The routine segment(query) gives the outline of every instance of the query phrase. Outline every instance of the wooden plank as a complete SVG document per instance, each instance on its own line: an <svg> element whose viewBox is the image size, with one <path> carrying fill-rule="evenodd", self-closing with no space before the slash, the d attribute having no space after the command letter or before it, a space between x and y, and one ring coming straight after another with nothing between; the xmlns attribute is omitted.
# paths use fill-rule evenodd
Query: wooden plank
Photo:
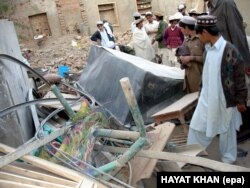
<svg viewBox="0 0 250 188"><path fill-rule="evenodd" d="M11 181L3 180L0 179L0 187L3 188L44 188L40 186L36 186L22 183L15 182Z"/></svg>
<svg viewBox="0 0 250 188"><path fill-rule="evenodd" d="M46 181L52 183L59 184L71 187L76 187L77 183L75 182L64 179L50 175L43 173L38 172L31 170L29 170L22 168L10 165L9 165L0 169L2 171L15 174L20 175L27 177L32 178L39 180Z"/></svg>
<svg viewBox="0 0 250 188"><path fill-rule="evenodd" d="M9 173L5 172L0 172L0 179L2 179L10 181L22 183L32 185L40 186L46 188L52 188L50 187L57 188L69 188L71 187L57 184L44 181L35 179L22 176Z"/></svg>
<svg viewBox="0 0 250 188"><path fill-rule="evenodd" d="M148 132L147 136L151 143L151 147L147 150L158 151L162 151L166 145L166 144L170 137L176 125L171 123L167 122L166 123L156 126L154 131ZM133 176L132 181L132 185L136 187L136 183L141 179L148 178L150 178L156 165L157 161L157 159L142 158L137 156L131 162Z"/></svg>
<svg viewBox="0 0 250 188"><path fill-rule="evenodd" d="M184 132L187 136L188 130L188 128L185 122L185 114L191 110L196 106L198 99L198 92L194 92L186 95L177 101L172 104L168 106L162 110L152 115L152 116L157 124L162 123L169 120L175 119L179 119L179 120L183 127Z"/></svg>
<svg viewBox="0 0 250 188"><path fill-rule="evenodd" d="M175 119L179 119L179 120L183 126L184 132L186 135L188 131L186 124L185 123L185 114L194 108L195 108L196 105L198 100L198 92L196 92L194 93L188 94L183 97L169 106L168 106L162 110L152 115L152 116L157 124L159 124L169 120Z"/></svg>
<svg viewBox="0 0 250 188"><path fill-rule="evenodd" d="M198 92L193 92L195 93L191 93L186 95L177 101L160 111L152 115L152 117L156 117L157 116L166 114L173 113L177 111L182 111L184 108L198 99Z"/></svg>
<svg viewBox="0 0 250 188"><path fill-rule="evenodd" d="M60 165L50 162L34 156L26 155L24 156L22 156L21 159L37 167L41 168L50 172L54 173L71 180L78 182L82 181L82 179L88 179L91 181L95 182L98 188L107 188L107 187L91 178L85 175ZM15 151L15 149L11 147L7 146L3 144L0 144L0 151L4 153L10 153L14 151Z"/></svg>
<svg viewBox="0 0 250 188"><path fill-rule="evenodd" d="M178 162L182 162L196 165L212 169L217 171L228 172L228 171L233 172L250 172L250 168L243 167L241 166L233 165L209 159L195 156L189 156L181 154L169 152L155 151L146 150L142 150L137 153L137 156L148 158L166 160ZM100 146L96 145L95 147L100 150L107 151L113 153L123 153L127 151L129 149L125 148L121 148L112 146Z"/></svg>

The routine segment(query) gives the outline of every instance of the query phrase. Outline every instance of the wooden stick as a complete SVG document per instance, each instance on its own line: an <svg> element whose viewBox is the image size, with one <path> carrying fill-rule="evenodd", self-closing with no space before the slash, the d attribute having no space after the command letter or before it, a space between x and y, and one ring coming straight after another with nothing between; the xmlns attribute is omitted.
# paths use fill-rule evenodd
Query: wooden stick
<svg viewBox="0 0 250 188"><path fill-rule="evenodd" d="M139 138L140 135L139 132L131 131L116 130L108 129L97 129L94 134L95 134L96 137L101 137L119 139L124 139L128 140L135 141Z"/></svg>
<svg viewBox="0 0 250 188"><path fill-rule="evenodd" d="M129 78L125 77L120 80L121 85L129 106L131 112L136 125L140 133L141 138L142 137L146 137L146 132L144 122L139 108L137 102L132 88L130 83Z"/></svg>
<svg viewBox="0 0 250 188"><path fill-rule="evenodd" d="M138 152L136 157L141 157L157 159L173 161L178 162L182 162L196 165L201 166L215 170L220 171L230 172L231 171L245 171L250 172L250 168L247 168L235 165L228 164L200 157L189 156L187 155L183 155L175 153L166 152L152 151L146 150L142 150ZM107 151L113 153L123 153L128 150L125 148L114 147L108 146L95 146L98 150L102 150Z"/></svg>

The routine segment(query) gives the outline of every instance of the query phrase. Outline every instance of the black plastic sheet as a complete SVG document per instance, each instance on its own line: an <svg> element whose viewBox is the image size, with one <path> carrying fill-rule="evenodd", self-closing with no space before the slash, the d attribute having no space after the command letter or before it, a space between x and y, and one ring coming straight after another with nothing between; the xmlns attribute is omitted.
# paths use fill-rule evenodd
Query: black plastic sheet
<svg viewBox="0 0 250 188"><path fill-rule="evenodd" d="M177 100L183 96L183 92L182 89L183 85L184 71L179 68L173 67L169 67L151 62L144 59L121 52L114 50L96 46L92 46L89 51L88 62L81 75L79 83L84 90L91 95L113 116L118 120L121 125L132 124L133 120L132 116L121 86L120 83L120 79L128 76L137 101L138 105L143 116L144 122L146 124L153 122L151 115Z"/></svg>

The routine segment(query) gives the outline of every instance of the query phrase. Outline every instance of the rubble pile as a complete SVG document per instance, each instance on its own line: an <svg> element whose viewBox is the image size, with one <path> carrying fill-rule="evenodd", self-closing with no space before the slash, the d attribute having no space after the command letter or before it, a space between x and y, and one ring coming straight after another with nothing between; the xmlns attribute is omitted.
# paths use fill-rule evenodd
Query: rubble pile
<svg viewBox="0 0 250 188"><path fill-rule="evenodd" d="M20 44L24 56L30 64L32 68L43 68L48 69L52 73L58 73L58 65L65 65L70 67L70 73L79 73L83 69L86 64L88 55L89 48L91 43L89 36L80 36L73 34L67 35L57 38L47 37L38 45L35 41L31 44ZM131 33L129 30L123 33L115 33L116 41L117 39L117 44L128 44L131 39Z"/></svg>

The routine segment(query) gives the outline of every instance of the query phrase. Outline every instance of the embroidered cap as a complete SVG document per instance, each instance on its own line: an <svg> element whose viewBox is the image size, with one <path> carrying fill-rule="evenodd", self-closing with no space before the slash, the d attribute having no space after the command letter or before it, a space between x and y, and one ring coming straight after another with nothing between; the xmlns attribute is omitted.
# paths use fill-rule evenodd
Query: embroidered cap
<svg viewBox="0 0 250 188"><path fill-rule="evenodd" d="M217 20L216 16L208 15L201 15L203 16L198 16L197 19L196 25L204 27L216 26Z"/></svg>

